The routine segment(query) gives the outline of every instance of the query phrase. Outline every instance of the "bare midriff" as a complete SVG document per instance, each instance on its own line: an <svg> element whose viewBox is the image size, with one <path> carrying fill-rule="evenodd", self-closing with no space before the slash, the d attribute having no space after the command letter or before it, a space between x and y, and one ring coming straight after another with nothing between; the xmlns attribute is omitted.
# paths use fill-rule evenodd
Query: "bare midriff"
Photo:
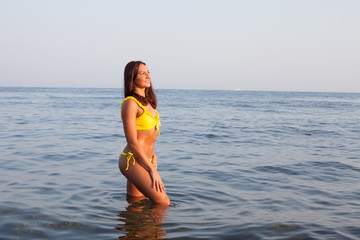
<svg viewBox="0 0 360 240"><path fill-rule="evenodd" d="M157 131L154 127L153 129L147 130L137 130L137 139L141 147L144 151L148 159L152 158L152 157L154 153L154 147L155 141L158 135L158 129ZM125 145L127 146L124 148L123 152L127 153L132 150L129 145ZM124 157L120 157L120 159L122 159L126 160L126 159L125 155Z"/></svg>

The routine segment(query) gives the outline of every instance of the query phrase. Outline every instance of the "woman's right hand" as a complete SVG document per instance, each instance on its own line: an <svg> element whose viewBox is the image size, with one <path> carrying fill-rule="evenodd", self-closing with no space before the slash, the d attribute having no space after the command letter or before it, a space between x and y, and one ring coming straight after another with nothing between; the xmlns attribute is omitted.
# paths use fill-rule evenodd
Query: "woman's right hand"
<svg viewBox="0 0 360 240"><path fill-rule="evenodd" d="M158 170L152 170L154 171L150 171L150 175L152 179L152 188L154 188L157 190L155 191L165 192L165 188L160 176L158 172L156 171Z"/></svg>

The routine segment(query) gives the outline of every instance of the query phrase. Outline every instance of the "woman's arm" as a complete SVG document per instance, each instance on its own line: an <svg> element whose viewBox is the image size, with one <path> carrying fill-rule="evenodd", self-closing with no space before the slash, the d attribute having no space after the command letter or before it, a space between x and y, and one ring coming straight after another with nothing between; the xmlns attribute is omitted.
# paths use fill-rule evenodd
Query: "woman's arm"
<svg viewBox="0 0 360 240"><path fill-rule="evenodd" d="M152 163L155 168L156 170L157 168L157 155L156 157L155 152L152 157Z"/></svg>

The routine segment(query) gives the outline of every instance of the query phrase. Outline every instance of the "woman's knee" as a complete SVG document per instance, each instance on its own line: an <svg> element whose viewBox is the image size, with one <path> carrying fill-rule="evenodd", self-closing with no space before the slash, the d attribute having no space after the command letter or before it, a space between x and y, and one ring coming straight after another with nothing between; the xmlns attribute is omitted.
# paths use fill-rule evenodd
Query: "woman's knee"
<svg viewBox="0 0 360 240"><path fill-rule="evenodd" d="M149 197L154 203L158 204L165 205L169 206L170 205L170 201L166 193L164 192L159 194L159 192L157 192L156 191L155 196L151 196Z"/></svg>
<svg viewBox="0 0 360 240"><path fill-rule="evenodd" d="M165 200L160 203L160 204L168 206L170 205L170 201L169 198L166 198Z"/></svg>

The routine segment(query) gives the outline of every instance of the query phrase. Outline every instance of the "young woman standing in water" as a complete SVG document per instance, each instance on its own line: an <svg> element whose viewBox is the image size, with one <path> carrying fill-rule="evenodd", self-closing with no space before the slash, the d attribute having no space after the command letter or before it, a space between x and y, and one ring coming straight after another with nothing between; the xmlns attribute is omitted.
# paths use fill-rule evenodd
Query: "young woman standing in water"
<svg viewBox="0 0 360 240"><path fill-rule="evenodd" d="M121 106L121 117L123 121L123 126L127 144L120 156L119 161L119 167L121 172L127 179L127 195L133 197L146 197L158 204L170 205L170 201L165 191L164 185L157 170L157 159L154 150L154 144L160 128L160 120L159 115L156 110L157 103L157 99L151 83L151 78L146 64L140 61L132 61L126 65L124 73L124 92L125 98Z"/></svg>

